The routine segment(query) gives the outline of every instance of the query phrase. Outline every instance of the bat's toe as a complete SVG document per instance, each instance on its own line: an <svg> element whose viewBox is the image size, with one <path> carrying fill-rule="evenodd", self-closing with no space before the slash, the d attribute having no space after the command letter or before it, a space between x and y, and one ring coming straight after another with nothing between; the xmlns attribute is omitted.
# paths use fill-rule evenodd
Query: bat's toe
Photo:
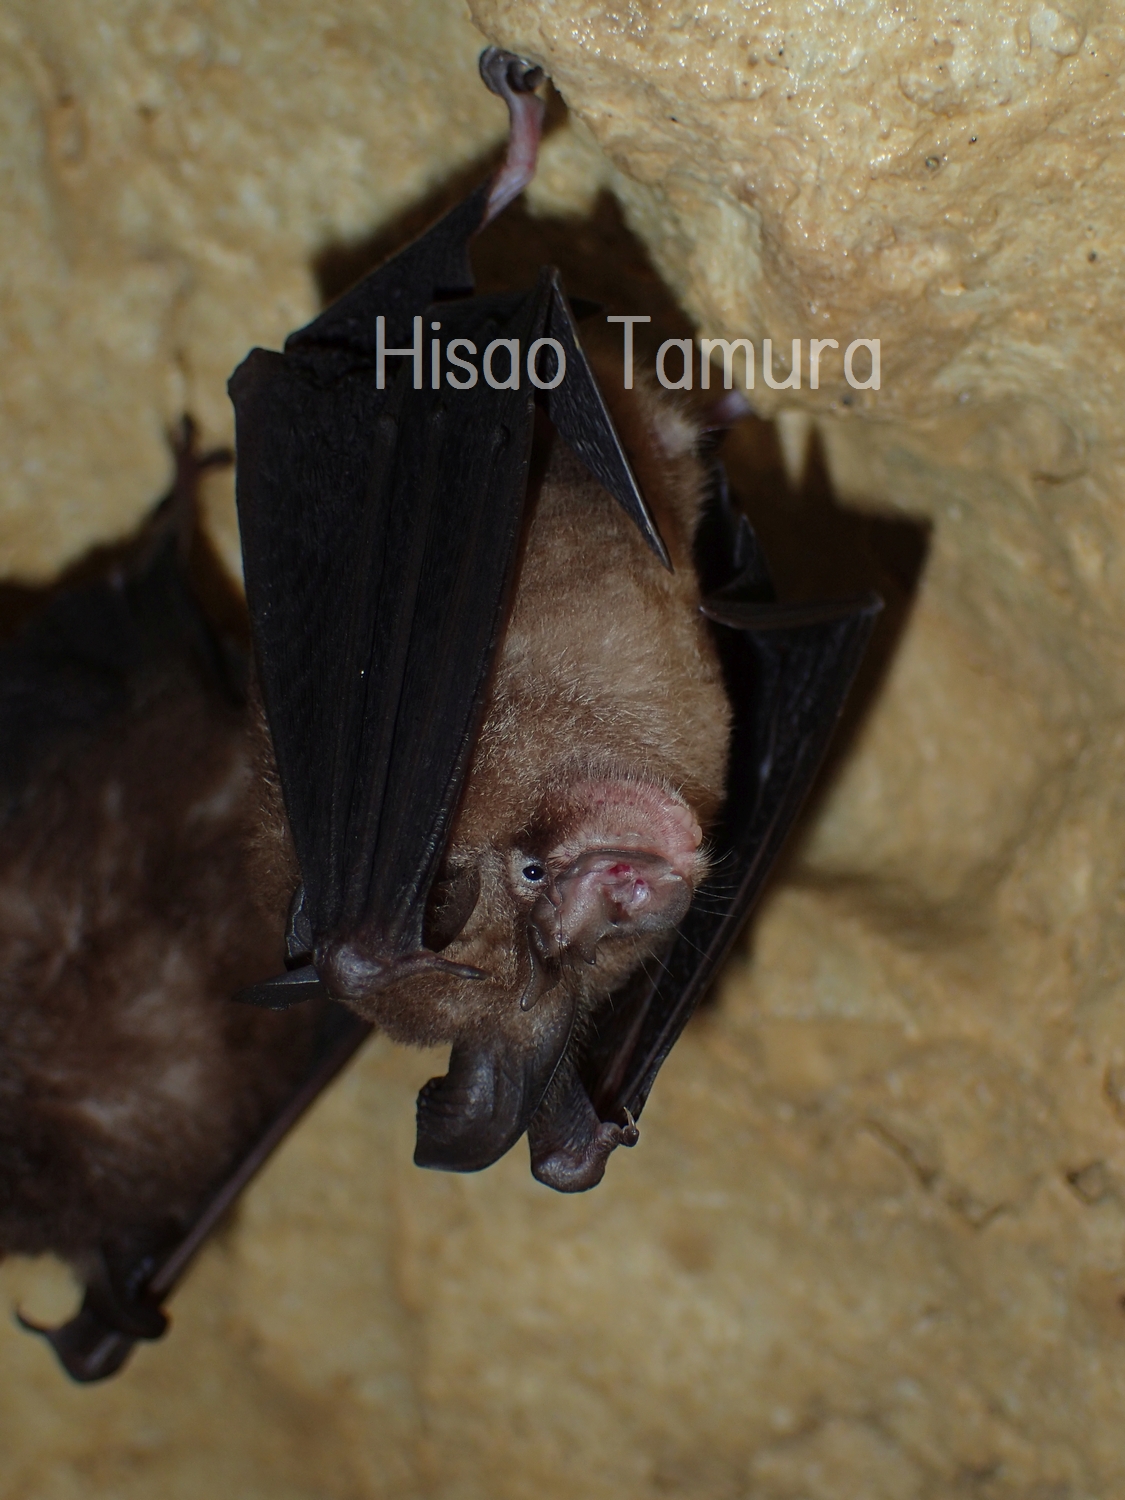
<svg viewBox="0 0 1125 1500"><path fill-rule="evenodd" d="M559 1192L574 1193L588 1190L601 1182L609 1155L620 1145L632 1147L640 1135L631 1117L625 1127L599 1118L581 1081L571 1065L564 1063L565 1075L557 1079L550 1095L534 1116L528 1129L532 1174L537 1180Z"/></svg>
<svg viewBox="0 0 1125 1500"><path fill-rule="evenodd" d="M595 1186L602 1180L609 1155L620 1145L634 1143L627 1138L627 1130L611 1122L601 1122L593 1136L579 1147L562 1147L538 1158L533 1149L531 1168L533 1176L543 1184L559 1192L572 1193L586 1191Z"/></svg>

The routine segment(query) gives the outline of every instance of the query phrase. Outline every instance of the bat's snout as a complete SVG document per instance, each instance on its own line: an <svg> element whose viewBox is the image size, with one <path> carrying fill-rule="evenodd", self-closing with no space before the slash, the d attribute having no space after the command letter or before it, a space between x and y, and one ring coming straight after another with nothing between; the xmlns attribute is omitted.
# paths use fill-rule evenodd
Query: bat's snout
<svg viewBox="0 0 1125 1500"><path fill-rule="evenodd" d="M692 898L692 884L658 853L634 849L595 848L586 850L552 881L552 888L533 908L532 921L552 958L570 950L589 963L595 962L597 945L606 937L667 932L685 916Z"/></svg>

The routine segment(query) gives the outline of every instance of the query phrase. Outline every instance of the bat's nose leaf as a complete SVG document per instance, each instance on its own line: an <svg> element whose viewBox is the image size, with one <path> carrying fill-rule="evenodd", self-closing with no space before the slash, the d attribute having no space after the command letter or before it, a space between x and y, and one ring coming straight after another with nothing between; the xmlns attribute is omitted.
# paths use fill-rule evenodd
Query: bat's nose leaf
<svg viewBox="0 0 1125 1500"><path fill-rule="evenodd" d="M419 1093L417 1105L417 1139L414 1162L421 1167L464 1172L483 1170L504 1155L523 1134L554 1076L571 1037L575 1013L574 999L560 999L559 1004L537 1013L530 1043L503 1037L487 1045L458 1043L453 1046L447 1076L430 1080Z"/></svg>
<svg viewBox="0 0 1125 1500"><path fill-rule="evenodd" d="M589 963L600 940L610 934L669 931L685 916L691 901L692 888L661 856L645 850L595 847L583 852L556 881L561 904L557 921L566 945Z"/></svg>

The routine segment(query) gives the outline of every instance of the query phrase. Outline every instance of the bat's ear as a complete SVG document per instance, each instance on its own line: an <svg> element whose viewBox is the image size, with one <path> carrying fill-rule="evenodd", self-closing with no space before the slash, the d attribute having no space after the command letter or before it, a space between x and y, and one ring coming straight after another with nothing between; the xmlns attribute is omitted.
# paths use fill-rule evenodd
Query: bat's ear
<svg viewBox="0 0 1125 1500"><path fill-rule="evenodd" d="M430 1080L419 1093L417 1104L417 1139L414 1160L417 1166L463 1172L482 1170L503 1156L522 1135L542 1101L571 1039L577 1001L560 993L559 1002L542 1015L538 1009L531 1044L504 1037L489 1045L475 1040L453 1045L447 1075Z"/></svg>

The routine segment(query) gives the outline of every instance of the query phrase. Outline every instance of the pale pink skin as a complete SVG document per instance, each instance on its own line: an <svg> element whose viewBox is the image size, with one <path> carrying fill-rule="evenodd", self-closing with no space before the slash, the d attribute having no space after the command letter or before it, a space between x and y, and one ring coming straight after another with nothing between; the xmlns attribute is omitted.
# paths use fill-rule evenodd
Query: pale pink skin
<svg viewBox="0 0 1125 1500"><path fill-rule="evenodd" d="M556 955L570 948L592 963L599 940L610 933L653 932L670 928L683 916L703 870L702 829L684 801L648 781L605 779L580 781L570 790L564 821L566 831L546 856L539 885L544 893L531 913L548 953ZM520 879L529 866L522 855L523 868L515 872Z"/></svg>
<svg viewBox="0 0 1125 1500"><path fill-rule="evenodd" d="M664 859L680 878L693 879L698 863L703 831L691 810L683 800L648 782L633 780L582 780L571 788L568 810L570 816L579 820L572 834L564 838L550 853L549 863L560 870L587 851L596 848L635 849L655 854Z"/></svg>

